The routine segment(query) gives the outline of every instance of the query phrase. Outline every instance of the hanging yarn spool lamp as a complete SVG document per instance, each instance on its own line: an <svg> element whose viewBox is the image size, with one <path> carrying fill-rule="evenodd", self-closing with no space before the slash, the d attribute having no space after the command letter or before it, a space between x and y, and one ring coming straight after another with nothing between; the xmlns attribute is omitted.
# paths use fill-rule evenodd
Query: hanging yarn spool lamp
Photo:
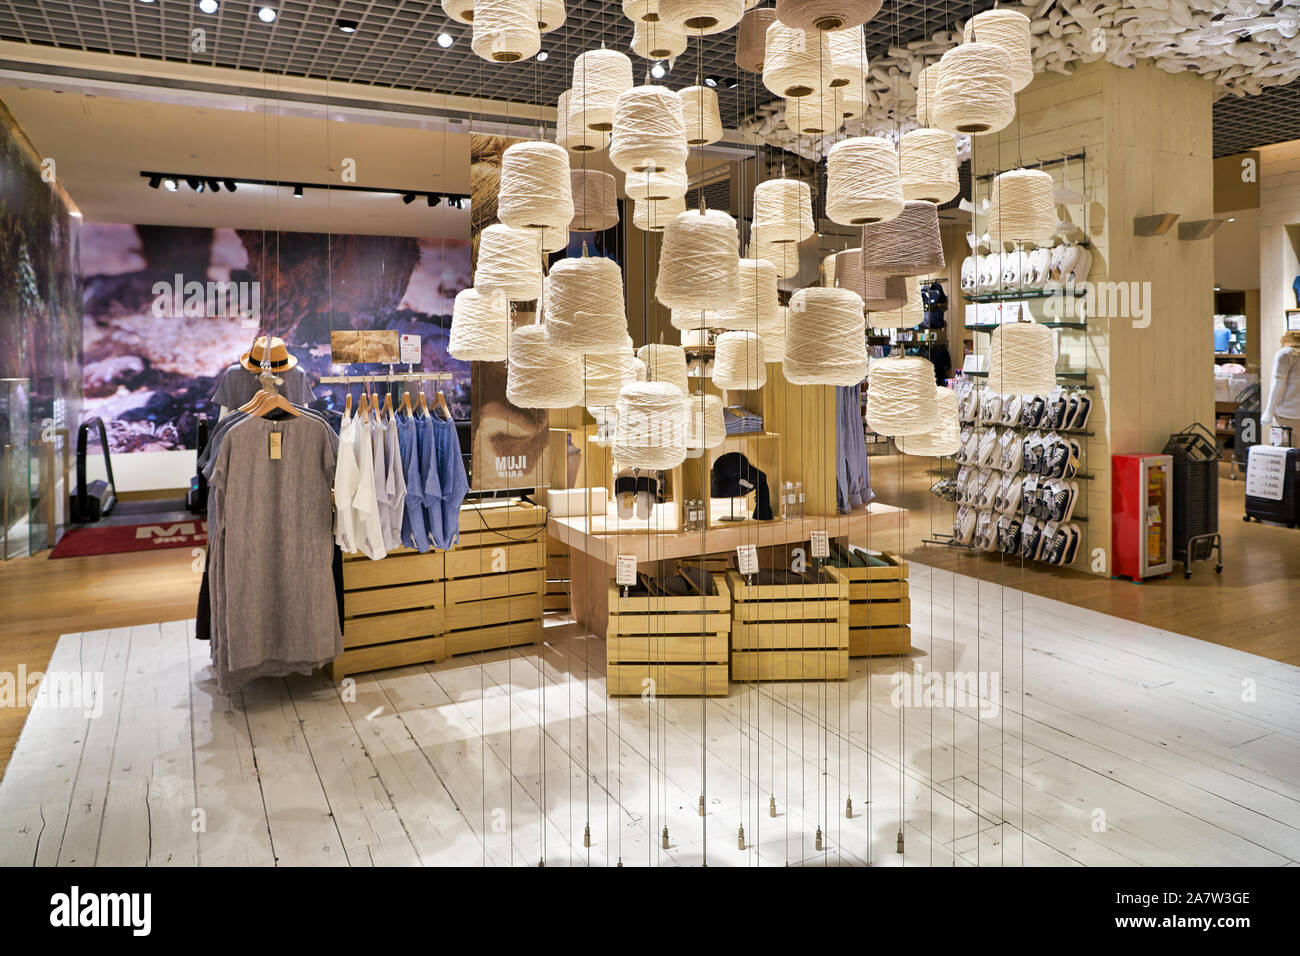
<svg viewBox="0 0 1300 956"><path fill-rule="evenodd" d="M592 130L587 127L583 112L574 112L572 105L572 90L566 90L558 98L557 111L556 143L567 150L577 153L594 152L605 148L609 141L609 133Z"/></svg>
<svg viewBox="0 0 1300 956"><path fill-rule="evenodd" d="M833 31L828 34L828 48L831 60L831 74L828 85L835 88L853 85L861 86L869 70L869 63L865 50L864 34L861 25L853 28Z"/></svg>
<svg viewBox="0 0 1300 956"><path fill-rule="evenodd" d="M562 146L547 142L521 142L508 147L503 154L498 199L498 218L507 225L522 229L547 229L567 231L574 214L568 155Z"/></svg>
<svg viewBox="0 0 1300 956"><path fill-rule="evenodd" d="M545 281L545 325L548 342L579 354L612 352L622 348L628 336L621 268L615 261L600 256L584 256L561 260L553 265Z"/></svg>
<svg viewBox="0 0 1300 956"><path fill-rule="evenodd" d="M1052 176L1041 170L1014 169L999 174L994 179L988 213L988 233L997 242L1031 242L1041 245L1050 244L1056 231L1058 221Z"/></svg>
<svg viewBox="0 0 1300 956"><path fill-rule="evenodd" d="M682 54L687 48L687 37L685 32L664 21L635 21L631 47L634 53L645 59L658 60L668 59Z"/></svg>
<svg viewBox="0 0 1300 956"><path fill-rule="evenodd" d="M779 305L776 320L768 327L759 329L759 334L763 344L765 362L770 363L779 363L783 361L785 356L787 330L789 318L789 306Z"/></svg>
<svg viewBox="0 0 1300 956"><path fill-rule="evenodd" d="M634 85L632 63L629 57L617 51L602 48L583 52L575 58L573 70L571 110L582 115L588 129L600 132L612 131L615 104L619 96Z"/></svg>
<svg viewBox="0 0 1300 956"><path fill-rule="evenodd" d="M950 50L941 58L938 78L930 108L930 117L934 126L950 132L977 135L997 132L1009 125L1015 114L1014 90L1011 79L1012 67L1010 57L999 47L977 41L960 45Z"/></svg>
<svg viewBox="0 0 1300 956"><path fill-rule="evenodd" d="M1049 327L1033 322L1014 322L1000 325L992 331L988 359L988 387L999 394L1042 395L1050 393L1056 386L1056 358L1055 337Z"/></svg>
<svg viewBox="0 0 1300 956"><path fill-rule="evenodd" d="M862 300L854 291L838 288L811 287L797 290L791 299L786 335L783 369L786 379L793 385L852 385L860 382L867 363L865 332Z"/></svg>
<svg viewBox="0 0 1300 956"><path fill-rule="evenodd" d="M447 350L452 357L462 361L504 361L507 357L507 344L509 328L509 305L503 294L483 294L472 288L461 290L455 297Z"/></svg>
<svg viewBox="0 0 1300 956"><path fill-rule="evenodd" d="M574 216L569 226L569 231L586 232L599 232L611 228L618 223L617 191L615 179L611 174L596 170L572 169L570 173L572 194L574 206Z"/></svg>
<svg viewBox="0 0 1300 956"><path fill-rule="evenodd" d="M534 0L476 0L472 25L471 49L482 59L497 63L509 63L531 58L540 50L540 34L536 18L537 10Z"/></svg>
<svg viewBox="0 0 1300 956"><path fill-rule="evenodd" d="M472 24L474 17L474 0L442 0L441 5L443 10L451 19L464 24Z"/></svg>
<svg viewBox="0 0 1300 956"><path fill-rule="evenodd" d="M825 86L822 80L822 69L830 62L828 41L818 32L810 33L790 27L775 19L768 25L765 40L762 80L765 87L775 95L788 98L807 97Z"/></svg>
<svg viewBox="0 0 1300 956"><path fill-rule="evenodd" d="M687 144L692 146L705 145L719 141L722 137L723 131L717 95L714 89L704 86L691 86L680 91Z"/></svg>
<svg viewBox="0 0 1300 956"><path fill-rule="evenodd" d="M864 24L872 20L881 9L882 0L776 0L776 14L780 21L792 28L823 31L836 31Z"/></svg>
<svg viewBox="0 0 1300 956"><path fill-rule="evenodd" d="M625 16L635 24L639 22L659 22L658 0L622 0L622 9Z"/></svg>
<svg viewBox="0 0 1300 956"><path fill-rule="evenodd" d="M955 454L961 446L960 437L959 404L955 390L940 386L935 389L937 412L936 423L931 429L918 435L897 437L896 443L900 452L908 455L941 457Z"/></svg>
<svg viewBox="0 0 1300 956"><path fill-rule="evenodd" d="M626 173L683 168L690 152L686 142L681 96L662 86L647 85L634 87L620 94L615 106L609 156L614 166Z"/></svg>
<svg viewBox="0 0 1300 956"><path fill-rule="evenodd" d="M956 142L954 134L937 129L917 128L903 135L899 141L898 158L901 175L902 194L907 200L926 200L940 205L954 198L960 190Z"/></svg>
<svg viewBox="0 0 1300 956"><path fill-rule="evenodd" d="M867 325L872 328L881 329L890 329L913 328L924 320L924 307L920 294L919 283L916 277L896 277L904 283L904 294L902 303L889 310L875 310L870 312L867 319Z"/></svg>
<svg viewBox="0 0 1300 956"><path fill-rule="evenodd" d="M829 253L823 259L820 266L820 284L828 287L838 285L837 266L838 253ZM852 287L844 283L843 287L850 288Z"/></svg>
<svg viewBox="0 0 1300 956"><path fill-rule="evenodd" d="M722 445L726 438L726 426L721 396L713 394L699 393L688 397L685 404L686 412L686 429L685 444L688 449L708 449Z"/></svg>
<svg viewBox="0 0 1300 956"><path fill-rule="evenodd" d="M775 10L768 8L750 10L744 14L737 32L735 61L738 68L746 72L759 74L763 73L765 53L767 28L776 20Z"/></svg>
<svg viewBox="0 0 1300 956"><path fill-rule="evenodd" d="M811 237L815 230L812 211L810 186L805 181L791 179L775 179L760 183L755 187L753 228L762 234L762 240L767 243L797 243Z"/></svg>
<svg viewBox="0 0 1300 956"><path fill-rule="evenodd" d="M868 326L875 322L875 313L892 312L903 308L908 302L907 276L881 276L863 273L861 294L865 309L869 312Z"/></svg>
<svg viewBox="0 0 1300 956"><path fill-rule="evenodd" d="M545 326L534 324L517 327L511 332L507 368L506 398L518 408L565 408L581 405L583 398L583 367L581 355L571 350L549 343Z"/></svg>
<svg viewBox="0 0 1300 956"><path fill-rule="evenodd" d="M861 116L865 110L865 103L863 85L858 82L841 88L837 91L838 95L838 102L842 119L849 120Z"/></svg>
<svg viewBox="0 0 1300 956"><path fill-rule="evenodd" d="M833 286L850 290L862 297L864 293L866 277L861 268L861 249L856 247L843 250L839 253L827 256L823 263L823 273L824 285Z"/></svg>
<svg viewBox="0 0 1300 956"><path fill-rule="evenodd" d="M638 201L661 201L679 199L683 200L687 192L688 182L687 172L683 166L671 169L631 173L626 175L624 185L628 198Z"/></svg>
<svg viewBox="0 0 1300 956"><path fill-rule="evenodd" d="M746 8L744 0L659 0L659 13L661 20L674 24L685 30L705 35L721 33L736 25L740 20Z"/></svg>
<svg viewBox="0 0 1300 956"><path fill-rule="evenodd" d="M933 109L935 101L935 94L940 74L941 64L937 62L925 68L920 72L917 87L917 121L923 127L931 127L936 126Z"/></svg>
<svg viewBox="0 0 1300 956"><path fill-rule="evenodd" d="M793 132L800 135L820 136L835 133L842 124L843 118L837 91L829 88L816 91L813 95L784 100L784 116L787 127Z"/></svg>
<svg viewBox="0 0 1300 956"><path fill-rule="evenodd" d="M499 292L509 300L528 301L539 299L542 289L542 253L539 234L535 231L517 229L498 223L486 227L480 235L478 255L474 276L474 288L484 294Z"/></svg>
<svg viewBox="0 0 1300 956"><path fill-rule="evenodd" d="M827 182L826 215L834 222L845 225L859 225L892 221L904 211L904 201L899 168L899 157L891 143L882 137L863 136L845 139L832 146L827 156Z"/></svg>
<svg viewBox="0 0 1300 956"><path fill-rule="evenodd" d="M756 331L777 321L777 307L779 303L777 292L778 277L776 267L764 259L742 258L738 262L739 296L731 303L716 312L713 328Z"/></svg>
<svg viewBox="0 0 1300 956"><path fill-rule="evenodd" d="M963 37L964 43L979 42L993 45L1005 50L1011 61L1011 78L1013 90L1019 92L1032 82L1034 74L1032 47L1032 27L1030 18L1019 11L999 9L993 9L975 15L965 24Z"/></svg>
<svg viewBox="0 0 1300 956"><path fill-rule="evenodd" d="M664 232L667 224L685 211L685 202L683 197L677 199L634 201L633 223L639 230L650 232Z"/></svg>
<svg viewBox="0 0 1300 956"><path fill-rule="evenodd" d="M696 332L710 328L717 328L717 312L710 310L671 309L670 314L670 324L679 330L685 332ZM683 345L687 337L683 335Z"/></svg>
<svg viewBox="0 0 1300 956"><path fill-rule="evenodd" d="M899 215L889 221L862 226L862 267L864 272L882 275L905 276L923 275L941 270L945 267L936 206L933 202L908 201Z"/></svg>
<svg viewBox="0 0 1300 956"><path fill-rule="evenodd" d="M766 369L761 339L755 331L727 331L718 336L715 345L715 354L712 378L718 388L726 390L753 390L761 388L766 382Z"/></svg>
<svg viewBox="0 0 1300 956"><path fill-rule="evenodd" d="M563 0L534 0L535 6L535 14L540 34L546 34L554 31L565 24L567 15Z"/></svg>
<svg viewBox="0 0 1300 956"><path fill-rule="evenodd" d="M739 295L738 252L739 237L735 220L727 213L709 209L702 213L692 210L680 214L667 224L659 256L655 293L657 300L670 308L703 310L724 308L735 301Z"/></svg>
<svg viewBox="0 0 1300 956"><path fill-rule="evenodd" d="M637 381L638 365L643 375L644 369L628 347L615 352L601 353L590 353L584 356L584 391L583 404L588 408L612 408L617 403L622 386Z"/></svg>
<svg viewBox="0 0 1300 956"><path fill-rule="evenodd" d="M678 345L656 343L643 346L637 350L636 357L645 365L647 381L666 384L678 389L683 396L689 394L689 388L686 358L684 349Z"/></svg>
<svg viewBox="0 0 1300 956"><path fill-rule="evenodd" d="M761 259L770 263L776 268L778 277L782 279L793 277L798 274L800 266L799 255L799 244L795 242L774 243L766 241L761 231L754 229L752 234L747 257L754 259Z"/></svg>
<svg viewBox="0 0 1300 956"><path fill-rule="evenodd" d="M670 470L680 465L686 456L686 413L685 396L674 386L663 382L649 381L644 383L629 383L623 387L617 406L617 419L612 447L616 465L619 469L634 468L653 470Z"/></svg>
<svg viewBox="0 0 1300 956"><path fill-rule="evenodd" d="M889 437L922 435L937 425L938 415L934 367L930 361L916 357L890 357L873 362L868 373L867 422L872 431Z"/></svg>

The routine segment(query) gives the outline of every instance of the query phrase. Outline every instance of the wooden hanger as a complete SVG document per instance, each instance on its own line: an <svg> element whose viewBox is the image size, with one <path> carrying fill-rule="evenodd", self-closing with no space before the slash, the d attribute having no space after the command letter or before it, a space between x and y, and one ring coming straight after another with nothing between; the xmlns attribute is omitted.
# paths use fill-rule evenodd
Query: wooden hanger
<svg viewBox="0 0 1300 956"><path fill-rule="evenodd" d="M404 390L400 406L400 410L405 413L407 417L411 417L413 414L410 396L409 386L406 390Z"/></svg>
<svg viewBox="0 0 1300 956"><path fill-rule="evenodd" d="M430 413L428 408L427 399L425 394L422 390L418 396L418 410L421 415L428 417Z"/></svg>
<svg viewBox="0 0 1300 956"><path fill-rule="evenodd" d="M345 409L344 416L345 418L350 417L352 413L353 403L352 393L349 390L346 394L345 399Z"/></svg>
<svg viewBox="0 0 1300 956"><path fill-rule="evenodd" d="M452 415L450 411L443 392L440 388L436 393L436 408L448 422L452 420Z"/></svg>
<svg viewBox="0 0 1300 956"><path fill-rule="evenodd" d="M299 417L302 413L288 399L269 388L264 386L239 410L252 416L263 417L275 410L282 410L294 417Z"/></svg>
<svg viewBox="0 0 1300 956"><path fill-rule="evenodd" d="M386 391L385 394L383 406L383 411L386 416L390 418L394 415L394 409L392 401L392 396L390 391Z"/></svg>

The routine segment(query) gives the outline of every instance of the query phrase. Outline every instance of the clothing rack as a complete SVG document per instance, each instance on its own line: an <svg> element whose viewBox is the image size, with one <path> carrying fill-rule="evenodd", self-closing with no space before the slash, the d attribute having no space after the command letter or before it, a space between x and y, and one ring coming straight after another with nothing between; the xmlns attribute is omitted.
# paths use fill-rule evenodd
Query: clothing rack
<svg viewBox="0 0 1300 956"><path fill-rule="evenodd" d="M391 372L386 374L342 375L338 376L324 376L319 379L321 384L365 384L377 382L429 381L451 381L453 377L452 373L444 372L418 372L399 373Z"/></svg>

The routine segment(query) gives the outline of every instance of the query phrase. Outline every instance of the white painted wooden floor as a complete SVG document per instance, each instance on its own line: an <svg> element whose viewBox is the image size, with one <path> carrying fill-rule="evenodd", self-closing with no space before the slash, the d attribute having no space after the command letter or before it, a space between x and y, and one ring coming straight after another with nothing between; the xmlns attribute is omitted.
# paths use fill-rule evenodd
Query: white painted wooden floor
<svg viewBox="0 0 1300 956"><path fill-rule="evenodd" d="M548 644L359 676L352 701L322 675L258 683L231 700L219 696L207 675L206 646L190 639L192 621L63 636L50 670L104 673L103 713L95 718L69 707L34 708L0 788L0 865L537 865L770 865L1295 865L1300 858L1300 669L916 564L911 572L915 654L901 659L855 660L847 683L737 685L726 699L605 699L602 642L565 623L548 628ZM1000 674L996 716L977 719L978 706L899 709L891 704L892 676L901 671L986 671ZM906 853L895 852L901 816ZM743 823L748 849L738 850L737 829Z"/></svg>

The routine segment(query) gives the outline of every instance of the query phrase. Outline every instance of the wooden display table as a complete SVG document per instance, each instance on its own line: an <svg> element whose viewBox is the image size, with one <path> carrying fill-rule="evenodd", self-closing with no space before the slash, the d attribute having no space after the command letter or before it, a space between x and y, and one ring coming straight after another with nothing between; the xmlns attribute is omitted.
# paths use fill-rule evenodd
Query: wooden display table
<svg viewBox="0 0 1300 956"><path fill-rule="evenodd" d="M877 552L872 555L886 562L884 566L833 567L834 571L849 584L849 644L851 657L903 655L910 652L910 604L907 563L892 552Z"/></svg>
<svg viewBox="0 0 1300 956"><path fill-rule="evenodd" d="M847 679L849 650L849 583L832 568L825 568L816 583L776 584L749 584L736 571L728 571L727 580L734 598L731 640L731 678L736 681L837 680Z"/></svg>

